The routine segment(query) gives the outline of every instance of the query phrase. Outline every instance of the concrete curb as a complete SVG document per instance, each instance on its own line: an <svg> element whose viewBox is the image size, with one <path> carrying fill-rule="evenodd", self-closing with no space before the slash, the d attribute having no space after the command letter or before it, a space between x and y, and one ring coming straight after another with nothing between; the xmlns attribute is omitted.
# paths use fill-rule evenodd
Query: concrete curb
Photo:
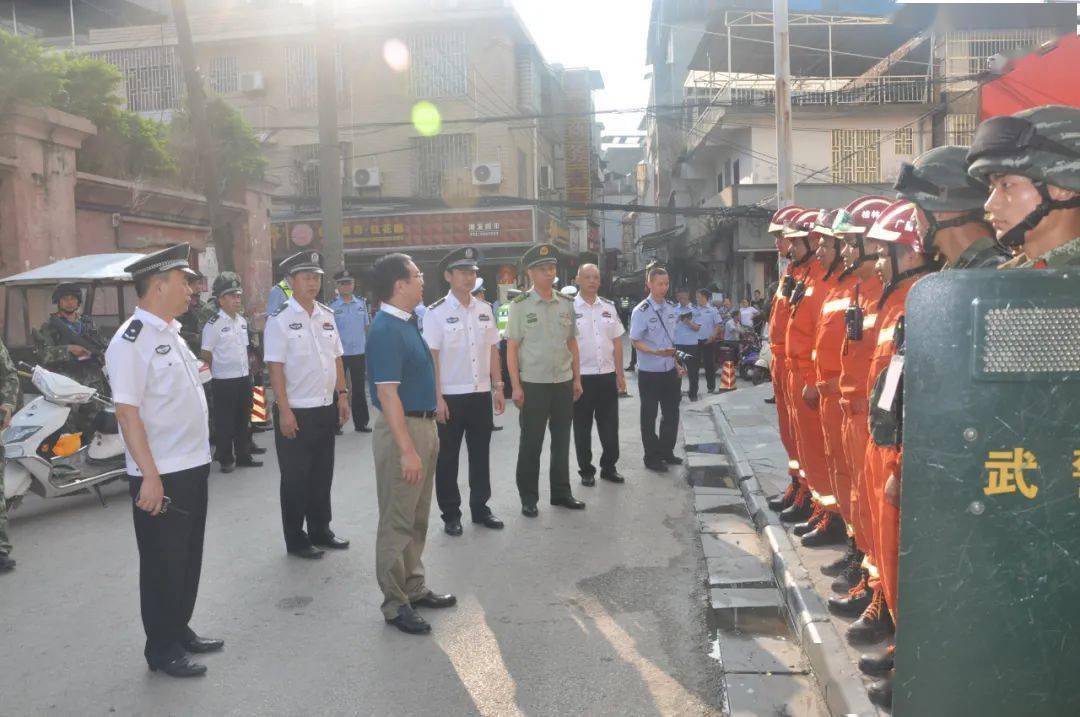
<svg viewBox="0 0 1080 717"><path fill-rule="evenodd" d="M740 447L733 428L719 404L712 407L714 423L725 452L736 469L739 485L752 520L768 546L775 579L782 593L804 653L810 662L812 671L822 690L827 706L832 716L878 717L879 713L869 700L861 676L846 656L843 638L829 617L824 601L813 588L808 572L802 563L789 536L774 513L768 509L765 496L759 481Z"/></svg>

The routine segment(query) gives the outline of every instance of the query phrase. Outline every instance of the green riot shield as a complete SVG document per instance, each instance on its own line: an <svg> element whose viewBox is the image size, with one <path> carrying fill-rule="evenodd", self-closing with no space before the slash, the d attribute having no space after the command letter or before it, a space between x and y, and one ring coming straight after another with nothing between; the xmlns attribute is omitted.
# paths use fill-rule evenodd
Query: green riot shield
<svg viewBox="0 0 1080 717"><path fill-rule="evenodd" d="M1026 270L1002 271L975 270L939 273L920 280L907 298L903 436L904 440L894 714L905 716L1080 715L1080 277L1067 272Z"/></svg>

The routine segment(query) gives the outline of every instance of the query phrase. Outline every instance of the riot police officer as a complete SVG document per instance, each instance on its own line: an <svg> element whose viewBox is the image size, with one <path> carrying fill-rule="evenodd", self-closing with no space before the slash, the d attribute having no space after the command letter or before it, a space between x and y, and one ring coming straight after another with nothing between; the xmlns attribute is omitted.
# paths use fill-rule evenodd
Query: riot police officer
<svg viewBox="0 0 1080 717"><path fill-rule="evenodd" d="M994 117L983 122L978 128L967 157L970 176L990 186L990 196L985 205L1000 243L1019 254L1001 268L1050 268L1080 264L1080 118L1080 109L1058 105L1048 105L1020 112L1010 117Z"/></svg>

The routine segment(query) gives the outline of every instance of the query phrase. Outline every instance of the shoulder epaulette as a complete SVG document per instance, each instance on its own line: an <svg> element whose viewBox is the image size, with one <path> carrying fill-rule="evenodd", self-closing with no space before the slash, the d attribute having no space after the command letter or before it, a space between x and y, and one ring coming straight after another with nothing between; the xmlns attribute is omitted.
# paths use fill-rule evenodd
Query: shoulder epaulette
<svg viewBox="0 0 1080 717"><path fill-rule="evenodd" d="M207 322L208 324L212 324L217 322L220 317L220 314L215 314L209 318Z"/></svg>
<svg viewBox="0 0 1080 717"><path fill-rule="evenodd" d="M672 306L676 306L677 305L676 302L673 301L669 299L665 299L666 303Z"/></svg>
<svg viewBox="0 0 1080 717"><path fill-rule="evenodd" d="M436 308L442 305L445 301L445 295L432 303L426 308L429 310Z"/></svg>
<svg viewBox="0 0 1080 717"><path fill-rule="evenodd" d="M601 301L610 305L614 306L615 304L613 301L604 297L598 297Z"/></svg>
<svg viewBox="0 0 1080 717"><path fill-rule="evenodd" d="M313 302L318 306L324 309L324 310L332 312L333 310L328 306L318 301Z"/></svg>
<svg viewBox="0 0 1080 717"><path fill-rule="evenodd" d="M136 319L131 321L122 336L123 339L130 342L134 342L139 335L143 327L141 320Z"/></svg>
<svg viewBox="0 0 1080 717"><path fill-rule="evenodd" d="M527 300L529 293L522 293L513 300L513 303L521 303Z"/></svg>
<svg viewBox="0 0 1080 717"><path fill-rule="evenodd" d="M648 304L648 300L642 300L639 304L635 306L634 310L643 310L647 308Z"/></svg>
<svg viewBox="0 0 1080 717"><path fill-rule="evenodd" d="M285 311L288 306L288 301L279 306L270 316L275 317Z"/></svg>

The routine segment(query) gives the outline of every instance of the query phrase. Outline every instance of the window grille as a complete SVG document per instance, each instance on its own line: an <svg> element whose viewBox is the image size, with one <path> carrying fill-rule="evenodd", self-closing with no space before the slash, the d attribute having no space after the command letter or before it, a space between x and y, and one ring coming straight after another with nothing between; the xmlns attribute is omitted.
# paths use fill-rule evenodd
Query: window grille
<svg viewBox="0 0 1080 717"><path fill-rule="evenodd" d="M468 92L468 64L465 35L463 31L416 34L411 37L409 43L411 59L410 84L412 95L418 98L436 98L465 97Z"/></svg>
<svg viewBox="0 0 1080 717"><path fill-rule="evenodd" d="M287 105L289 109L316 111L318 104L318 85L317 52L314 44L287 46L285 58L286 66L286 89ZM345 83L340 46L335 50L335 61L338 106L347 106L349 97Z"/></svg>
<svg viewBox="0 0 1080 717"><path fill-rule="evenodd" d="M875 183L880 181L880 130L852 129L834 129L832 133L832 181L836 183Z"/></svg>
<svg viewBox="0 0 1080 717"><path fill-rule="evenodd" d="M166 45L96 52L90 55L118 67L124 79L127 110L135 112L153 112L179 109L185 95L181 69L174 46Z"/></svg>
<svg viewBox="0 0 1080 717"><path fill-rule="evenodd" d="M239 65L237 56L216 56L211 59L208 79L211 89L220 94L234 93L239 91Z"/></svg>
<svg viewBox="0 0 1080 717"><path fill-rule="evenodd" d="M894 138L894 153L898 155L912 155L914 152L913 129L909 127L907 128L900 128L895 131Z"/></svg>
<svg viewBox="0 0 1080 717"><path fill-rule="evenodd" d="M964 146L969 146L973 139L978 122L975 114L950 114L945 116L946 144Z"/></svg>
<svg viewBox="0 0 1080 717"><path fill-rule="evenodd" d="M1023 28L1017 29L982 30L951 32L946 35L945 44L945 74L949 77L967 76L976 74L986 69L987 59L996 54L1033 48L1056 37L1059 32L1054 28Z"/></svg>
<svg viewBox="0 0 1080 717"><path fill-rule="evenodd" d="M318 196L320 192L320 185L319 144L305 144L291 147L292 155L291 178L295 194L302 196ZM347 189L345 185L347 179L351 178L353 164L352 149L352 142L339 142L342 187L343 193Z"/></svg>
<svg viewBox="0 0 1080 717"><path fill-rule="evenodd" d="M453 193L454 187L444 186L447 180L459 175L465 182L473 156L473 134L445 134L433 137L417 137L412 139L415 160L413 183L416 196L423 197L441 197L444 192Z"/></svg>

